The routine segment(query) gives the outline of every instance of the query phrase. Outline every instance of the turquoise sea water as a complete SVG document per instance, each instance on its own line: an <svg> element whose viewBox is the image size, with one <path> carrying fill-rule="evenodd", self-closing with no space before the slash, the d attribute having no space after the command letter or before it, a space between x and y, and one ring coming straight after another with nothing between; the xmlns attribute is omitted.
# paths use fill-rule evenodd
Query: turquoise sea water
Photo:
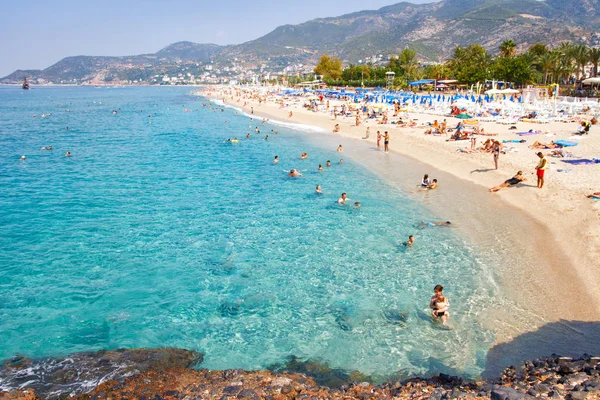
<svg viewBox="0 0 600 400"><path fill-rule="evenodd" d="M258 122L231 110L215 111L202 107L204 100L190 96L190 88L71 88L0 89L0 360L18 354L36 357L107 348L175 346L205 352L203 367L259 369L283 362L290 356L322 361L330 366L382 377L393 374L425 374L448 370L470 376L481 373L494 333L483 328L480 319L495 292L489 274L468 246L452 229L417 229L418 222L440 219L401 191L393 188L350 160L339 166L336 148L320 148L316 134ZM434 284L444 285L451 304L453 330L445 330L430 322L428 304ZM364 205L359 209L338 206L335 201L343 191ZM412 233L418 236L417 246L408 250L400 244ZM302 179L287 178L285 171L295 167L303 171ZM334 165L319 174L316 165L330 159ZM263 132L244 140L251 124ZM316 183L324 187L325 195L314 194ZM234 136L241 140L237 146L224 142ZM282 159L277 166L271 162L276 154ZM54 151L39 151L50 144ZM298 158L306 150L309 160Z"/></svg>

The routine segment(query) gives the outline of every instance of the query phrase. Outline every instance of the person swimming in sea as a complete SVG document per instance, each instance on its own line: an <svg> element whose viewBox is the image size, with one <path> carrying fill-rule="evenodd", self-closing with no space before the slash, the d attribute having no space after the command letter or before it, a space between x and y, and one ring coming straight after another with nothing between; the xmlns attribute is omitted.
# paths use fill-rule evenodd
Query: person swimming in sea
<svg viewBox="0 0 600 400"><path fill-rule="evenodd" d="M326 165L327 167L331 167L331 163L330 160L327 160Z"/></svg>
<svg viewBox="0 0 600 400"><path fill-rule="evenodd" d="M429 227L449 227L451 226L451 222L449 221L440 221L438 222L422 222L417 226L422 229Z"/></svg>
<svg viewBox="0 0 600 400"><path fill-rule="evenodd" d="M41 149L39 150L46 151L52 151L53 147L52 149L52 146L48 146L46 147L41 147Z"/></svg>
<svg viewBox="0 0 600 400"><path fill-rule="evenodd" d="M324 168L323 170L322 164L319 164L318 169L319 172L323 172Z"/></svg>
<svg viewBox="0 0 600 400"><path fill-rule="evenodd" d="M339 162L339 164L343 164L343 159L340 159Z"/></svg>
<svg viewBox="0 0 600 400"><path fill-rule="evenodd" d="M273 164L277 164L279 162L279 158L277 155L274 157Z"/></svg>
<svg viewBox="0 0 600 400"><path fill-rule="evenodd" d="M425 188L427 188L431 182L430 182L428 174L425 174L422 180L421 186Z"/></svg>
<svg viewBox="0 0 600 400"><path fill-rule="evenodd" d="M301 154L300 159L307 159L308 157L307 153L305 152Z"/></svg>
<svg viewBox="0 0 600 400"><path fill-rule="evenodd" d="M290 169L289 176L292 177L300 177L303 175L296 169L292 169L291 171Z"/></svg>
<svg viewBox="0 0 600 400"><path fill-rule="evenodd" d="M23 154L20 158L21 161L26 160L26 156L24 155Z"/></svg>
<svg viewBox="0 0 600 400"><path fill-rule="evenodd" d="M316 193L318 194L322 194L322 189L320 185L317 185L316 188Z"/></svg>
<svg viewBox="0 0 600 400"><path fill-rule="evenodd" d="M268 137L270 136L266 135L264 140L268 140L270 138Z"/></svg>
<svg viewBox="0 0 600 400"><path fill-rule="evenodd" d="M246 136L247 139L251 138L251 136L249 132Z"/></svg>
<svg viewBox="0 0 600 400"><path fill-rule="evenodd" d="M356 209L361 207L361 203L357 201L357 202L354 203L353 208L355 208Z"/></svg>
<svg viewBox="0 0 600 400"><path fill-rule="evenodd" d="M340 198L338 200L338 204L343 205L345 205L347 200L348 200L347 195L345 192L343 193L342 193Z"/></svg>
<svg viewBox="0 0 600 400"><path fill-rule="evenodd" d="M431 183L428 185L426 189L431 190L436 189L438 185L438 183L437 179L433 179Z"/></svg>
<svg viewBox="0 0 600 400"><path fill-rule="evenodd" d="M71 152L67 151L69 152L66 152L65 156L67 157L71 157Z"/></svg>
<svg viewBox="0 0 600 400"><path fill-rule="evenodd" d="M341 144L340 144L337 149L337 152L343 152L343 148Z"/></svg>
<svg viewBox="0 0 600 400"><path fill-rule="evenodd" d="M407 248L408 247L412 246L415 240L413 235L410 235L408 239L404 244Z"/></svg>

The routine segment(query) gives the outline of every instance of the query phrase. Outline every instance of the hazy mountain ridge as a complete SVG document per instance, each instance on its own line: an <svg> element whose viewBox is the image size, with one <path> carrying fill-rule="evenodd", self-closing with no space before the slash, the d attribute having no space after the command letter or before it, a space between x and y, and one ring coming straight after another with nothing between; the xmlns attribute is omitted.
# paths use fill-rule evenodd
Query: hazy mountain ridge
<svg viewBox="0 0 600 400"><path fill-rule="evenodd" d="M513 39L523 48L531 44L540 42L553 46L565 40L594 45L600 43L600 35L594 32L600 28L600 0L444 0L439 2L426 4L399 3L376 10L365 10L336 17L320 18L295 25L283 25L260 38L237 45L225 46L187 42L177 42L151 54L123 57L96 57L86 56L68 57L41 71L18 71L0 80L1 83L16 83L26 75L37 81L85 83L122 82L144 80L157 75L182 72L201 74L204 67L196 64L214 62L215 68L231 66L233 61L247 68L256 68L266 63L268 69L276 71L293 64L314 64L322 53L336 55L349 64L372 56L396 54L408 46L414 48L422 59L436 61L448 58L456 46L479 43L494 53L504 39Z"/></svg>

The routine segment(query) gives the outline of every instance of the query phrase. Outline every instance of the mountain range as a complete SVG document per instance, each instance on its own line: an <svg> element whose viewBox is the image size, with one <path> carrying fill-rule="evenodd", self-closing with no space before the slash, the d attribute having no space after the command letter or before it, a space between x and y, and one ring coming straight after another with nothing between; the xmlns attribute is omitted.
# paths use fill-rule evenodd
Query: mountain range
<svg viewBox="0 0 600 400"><path fill-rule="evenodd" d="M408 47L415 49L420 59L427 61L441 61L448 58L456 46L479 43L493 53L497 52L500 42L511 38L522 48L538 42L553 46L566 40L593 46L600 44L600 34L595 33L600 27L600 0L443 0L438 2L426 4L399 3L376 10L361 11L336 17L315 19L298 25L282 25L263 37L237 45L225 46L187 42L174 43L153 54L119 57L79 56L66 58L43 70L19 70L1 79L0 83L18 83L26 76L35 82L103 84L110 83L158 83L157 77L168 75L200 76L208 71L217 71L226 76L234 76L241 71L280 71L287 66L303 64L315 65L321 54L337 55L346 63L357 63L375 55L393 55Z"/></svg>

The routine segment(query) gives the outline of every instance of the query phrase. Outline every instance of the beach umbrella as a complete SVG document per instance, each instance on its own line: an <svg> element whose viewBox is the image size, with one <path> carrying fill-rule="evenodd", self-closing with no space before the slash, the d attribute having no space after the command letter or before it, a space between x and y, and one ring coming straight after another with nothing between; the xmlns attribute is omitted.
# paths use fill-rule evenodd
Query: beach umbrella
<svg viewBox="0 0 600 400"><path fill-rule="evenodd" d="M458 115L457 114L456 118L463 119L468 119L472 118L472 116L468 114L464 113L462 113Z"/></svg>

